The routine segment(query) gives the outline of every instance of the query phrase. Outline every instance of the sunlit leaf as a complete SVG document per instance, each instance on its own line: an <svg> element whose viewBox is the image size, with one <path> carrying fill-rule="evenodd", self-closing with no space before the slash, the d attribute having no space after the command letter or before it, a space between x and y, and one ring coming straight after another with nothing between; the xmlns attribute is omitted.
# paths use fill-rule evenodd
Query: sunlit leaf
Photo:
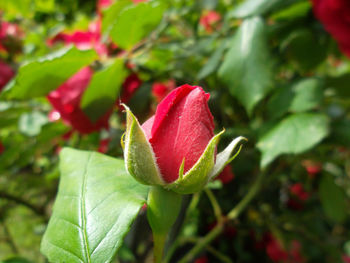
<svg viewBox="0 0 350 263"><path fill-rule="evenodd" d="M125 170L123 160L116 159L94 152L80 151L67 148L60 153L60 169L61 177L58 193L49 224L42 241L41 250L48 258L50 262L80 262L88 263L111 262L142 205L146 202L146 198L148 191L148 187L138 184Z"/></svg>
<svg viewBox="0 0 350 263"><path fill-rule="evenodd" d="M96 51L92 50L81 51L74 47L66 48L41 58L35 59L30 62L25 63L20 67L16 76L13 82L3 93L3 95L10 99L28 99L47 95L51 91L55 89L66 80L80 69L94 61L97 57Z"/></svg>
<svg viewBox="0 0 350 263"><path fill-rule="evenodd" d="M272 87L272 60L267 45L265 25L262 19L255 17L244 21L239 29L236 33L233 39L229 49L219 70L219 76L229 88L230 92L243 104L249 114L251 114L256 104L262 99L263 99Z"/></svg>
<svg viewBox="0 0 350 263"><path fill-rule="evenodd" d="M271 163L275 158L282 154L296 154L301 153L313 147L328 135L328 119L325 115L313 113L300 113L289 116L275 126L260 139L257 146L262 153L261 166L264 167Z"/></svg>
<svg viewBox="0 0 350 263"><path fill-rule="evenodd" d="M116 20L110 32L110 35L113 41L119 46L124 49L129 49L131 48L154 30L160 22L163 16L164 8L163 4L161 2L153 1L148 2L140 3L124 9L119 15Z"/></svg>
<svg viewBox="0 0 350 263"><path fill-rule="evenodd" d="M124 61L121 59L116 59L114 63L101 70L94 74L86 90L83 95L81 102L81 107L83 110L89 117L92 121L96 121L102 116L109 110L110 110L115 103L120 91L121 86L127 74L126 70L124 67Z"/></svg>

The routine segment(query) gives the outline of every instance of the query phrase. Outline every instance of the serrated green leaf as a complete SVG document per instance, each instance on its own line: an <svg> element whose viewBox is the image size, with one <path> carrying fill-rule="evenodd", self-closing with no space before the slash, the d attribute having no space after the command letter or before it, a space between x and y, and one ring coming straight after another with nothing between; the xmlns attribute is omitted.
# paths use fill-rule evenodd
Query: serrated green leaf
<svg viewBox="0 0 350 263"><path fill-rule="evenodd" d="M307 1L306 2L302 1L301 2L297 2L289 7L282 10L274 14L273 14L271 18L275 20L284 20L295 19L297 18L306 16L312 7L312 6L311 2Z"/></svg>
<svg viewBox="0 0 350 263"><path fill-rule="evenodd" d="M51 13L55 11L55 0L35 0L35 7L36 11L41 12L47 13Z"/></svg>
<svg viewBox="0 0 350 263"><path fill-rule="evenodd" d="M297 68L299 70L303 72L309 71L313 69L321 63L327 56L327 46L328 44L327 39L322 39L314 32L308 29L303 28L290 33L281 45L281 49L282 49Z"/></svg>
<svg viewBox="0 0 350 263"><path fill-rule="evenodd" d="M223 131L213 137L208 144L205 150L199 159L190 170L186 172L183 176L179 176L179 178L174 182L166 186L168 188L177 193L182 194L189 194L193 193L198 192L203 189L203 187L207 184L210 179L211 172L214 166L215 162L215 155L216 147L218 143L220 138L224 131Z"/></svg>
<svg viewBox="0 0 350 263"><path fill-rule="evenodd" d="M82 98L81 103L81 107L93 122L98 120L102 116L109 110L110 110L115 103L120 91L121 86L127 74L127 72L124 67L124 63L123 59L116 59L114 63L101 70L94 74Z"/></svg>
<svg viewBox="0 0 350 263"><path fill-rule="evenodd" d="M335 184L334 179L331 175L324 175L321 180L319 188L319 194L322 206L326 215L331 219L336 222L343 222L346 218L347 214L347 210L346 197L344 193L340 187Z"/></svg>
<svg viewBox="0 0 350 263"><path fill-rule="evenodd" d="M50 262L61 263L65 262L90 263L111 262L142 205L146 202L148 187L138 184L125 170L123 160L116 159L97 153L66 148L61 151L60 158L60 170L61 176L59 188L52 215L42 241L41 248L42 253L47 256Z"/></svg>
<svg viewBox="0 0 350 263"><path fill-rule="evenodd" d="M244 21L239 29L236 33L231 44L231 47L226 55L222 64L219 70L219 76L228 87L232 95L236 97L244 106L249 114L251 114L256 104L266 96L272 86L272 60L268 50L265 29L265 25L262 19L255 17Z"/></svg>
<svg viewBox="0 0 350 263"><path fill-rule="evenodd" d="M3 12L4 18L7 20L9 20L20 17L32 18L34 14L33 9L32 0L8 0L4 1L0 1L0 8Z"/></svg>
<svg viewBox="0 0 350 263"><path fill-rule="evenodd" d="M133 3L129 0L121 0L117 1L107 9L104 13L102 21L102 30L103 34L109 34L110 31L113 27L117 20L119 15L123 10L126 7Z"/></svg>
<svg viewBox="0 0 350 263"><path fill-rule="evenodd" d="M225 44L223 44L218 48L217 48L213 54L209 59L202 69L200 71L197 76L197 77L199 80L204 78L211 74L211 73L215 72L220 64L221 59L223 54L226 49L227 48Z"/></svg>
<svg viewBox="0 0 350 263"><path fill-rule="evenodd" d="M275 89L274 93L269 100L267 106L267 110L270 118L275 119L279 118L289 111L289 109L295 94L294 94L292 85L283 85Z"/></svg>
<svg viewBox="0 0 350 263"><path fill-rule="evenodd" d="M125 8L119 15L110 32L110 36L115 43L122 48L129 50L146 36L150 34L157 26L160 22L163 16L164 9L164 5L160 2L154 1L148 1L150 2L139 3L135 5Z"/></svg>
<svg viewBox="0 0 350 263"><path fill-rule="evenodd" d="M283 116L287 112L302 112L307 111L313 109L319 105L322 101L323 97L323 83L319 80L315 78L305 78L291 85L282 87L276 90L275 94L271 98L268 103L267 107L269 114L272 118L277 118Z"/></svg>
<svg viewBox="0 0 350 263"><path fill-rule="evenodd" d="M154 153L152 147L148 141L144 132L138 121L128 107L124 105L127 113L127 128L125 136L125 141L124 156L125 162L127 169L132 176L142 184L151 185L163 185L164 182L161 176L160 171L158 167L156 162L156 158Z"/></svg>
<svg viewBox="0 0 350 263"><path fill-rule="evenodd" d="M290 105L289 110L293 112L301 112L305 111L310 110L318 106L321 102L323 97L323 93L322 82L315 78L311 78L307 79L304 79L296 83L293 87L293 91L295 95Z"/></svg>
<svg viewBox="0 0 350 263"><path fill-rule="evenodd" d="M20 67L12 85L11 85L3 92L5 97L11 99L29 99L46 95L51 91L55 89L76 72L83 67L91 63L98 57L94 50L87 50L83 51L71 46L69 49L65 48L59 51L24 64Z"/></svg>
<svg viewBox="0 0 350 263"><path fill-rule="evenodd" d="M325 115L313 113L300 113L289 116L276 125L261 138L258 143L257 146L262 153L261 167L265 167L273 161L278 156L282 154L296 154L301 153L313 147L328 135L329 130L328 127L328 119Z"/></svg>

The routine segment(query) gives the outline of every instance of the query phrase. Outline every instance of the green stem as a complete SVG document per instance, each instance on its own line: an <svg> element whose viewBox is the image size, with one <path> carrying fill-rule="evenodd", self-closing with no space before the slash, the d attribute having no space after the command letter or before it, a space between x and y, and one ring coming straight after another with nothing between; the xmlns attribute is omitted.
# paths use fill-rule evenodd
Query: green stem
<svg viewBox="0 0 350 263"><path fill-rule="evenodd" d="M165 189L159 186L152 186L149 191L147 203L147 218L149 223L152 230L154 241L154 262L158 263L162 262L162 258L166 239L169 231L175 222L179 214L181 206L182 196L171 191Z"/></svg>
<svg viewBox="0 0 350 263"><path fill-rule="evenodd" d="M189 219L189 218L191 214L197 206L200 199L201 193L202 192L198 192L198 193L193 194L191 201L186 211L185 218L179 232L181 234L183 231L184 227ZM163 261L164 263L168 263L176 250L176 249L184 243L186 243L188 238L185 239L178 237L173 243L170 247L167 252L164 260Z"/></svg>
<svg viewBox="0 0 350 263"><path fill-rule="evenodd" d="M209 244L222 233L223 229L224 231L225 219L218 221L218 223L207 235L200 239L200 240L178 263L183 263L192 262L196 255L204 249ZM228 214L227 219L233 220L237 218L257 194L261 188L263 180L265 174L266 173L262 172L252 186L247 194Z"/></svg>
<svg viewBox="0 0 350 263"><path fill-rule="evenodd" d="M246 207L256 195L259 191L261 187L263 181L264 175L264 173L261 173L253 185L249 190L249 191L243 199L228 213L227 218L231 220L236 219L240 214Z"/></svg>
<svg viewBox="0 0 350 263"><path fill-rule="evenodd" d="M220 206L212 191L210 189L206 188L205 191L213 208L215 216L216 216L217 221L221 220L222 218L222 211Z"/></svg>
<svg viewBox="0 0 350 263"><path fill-rule="evenodd" d="M154 263L161 263L163 257L165 244L167 236L167 234L159 234L153 233L154 249Z"/></svg>
<svg viewBox="0 0 350 263"><path fill-rule="evenodd" d="M217 224L205 237L201 238L197 244L177 263L185 263L192 262L196 255L200 252L210 243L222 232L224 228L224 224L220 223L222 224Z"/></svg>
<svg viewBox="0 0 350 263"><path fill-rule="evenodd" d="M208 245L207 247L207 251L209 252L218 259L222 262L225 263L232 263L233 261L227 256L223 254L219 251L212 247Z"/></svg>

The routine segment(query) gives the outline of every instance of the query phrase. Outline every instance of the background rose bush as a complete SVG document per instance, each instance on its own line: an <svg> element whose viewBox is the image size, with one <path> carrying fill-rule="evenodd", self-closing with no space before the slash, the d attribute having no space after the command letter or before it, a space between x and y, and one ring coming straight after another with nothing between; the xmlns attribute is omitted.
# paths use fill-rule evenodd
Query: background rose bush
<svg viewBox="0 0 350 263"><path fill-rule="evenodd" d="M349 3L344 0L300 0L146 1L131 1L132 8L119 10L113 1L55 1L7 0L0 3L0 151L0 261L20 257L33 262L46 262L39 250L40 242L50 216L58 185L58 153L62 147L68 146L78 149L104 152L112 157L122 157L122 149L119 142L125 129L125 116L121 111L120 102L126 103L142 123L155 113L157 103L176 87L186 83L200 86L210 94L209 106L215 121L216 132L226 128L218 151L234 137L242 135L250 139L232 166L228 166L218 178L209 185L224 213L228 212L245 196L258 176L265 175L260 192L237 219L228 222L221 236L198 255L198 262L311 262L347 262L350 255L349 230L349 145L350 141L349 96L349 54L350 40ZM193 247L193 240L210 232L218 224L205 192L185 197L185 205L190 205L182 228L175 225L175 231L180 237L171 261L176 262ZM118 255L119 260L126 262L144 262L149 258L150 232L145 221L145 212L141 212Z"/></svg>

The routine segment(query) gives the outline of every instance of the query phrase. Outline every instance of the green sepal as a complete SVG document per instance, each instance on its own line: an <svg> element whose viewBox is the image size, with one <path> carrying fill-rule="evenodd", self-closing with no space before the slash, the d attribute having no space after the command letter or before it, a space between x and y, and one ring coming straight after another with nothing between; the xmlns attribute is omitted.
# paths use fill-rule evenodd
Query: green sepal
<svg viewBox="0 0 350 263"><path fill-rule="evenodd" d="M232 141L225 149L216 156L216 161L214 166L211 172L210 173L210 179L213 179L220 174L227 164L229 164L239 153L242 147L241 143L240 147L236 153L236 154L231 157L232 153L236 148L242 140L248 141L245 137L240 136L232 140Z"/></svg>
<svg viewBox="0 0 350 263"><path fill-rule="evenodd" d="M125 135L124 150L124 158L127 171L138 181L143 184L150 185L164 185L165 183L161 177L160 171L156 163L155 155L150 144L147 139L145 134L140 125L137 119L126 105L122 105L125 107L127 114L127 127Z"/></svg>
<svg viewBox="0 0 350 263"><path fill-rule="evenodd" d="M165 186L168 188L177 193L182 194L189 194L193 193L198 192L203 189L205 185L206 185L210 178L211 171L213 168L215 163L215 159L216 147L222 134L224 133L224 130L218 134L213 137L208 144L205 150L199 159L196 163L187 173L183 175L179 175L179 178L174 182Z"/></svg>

